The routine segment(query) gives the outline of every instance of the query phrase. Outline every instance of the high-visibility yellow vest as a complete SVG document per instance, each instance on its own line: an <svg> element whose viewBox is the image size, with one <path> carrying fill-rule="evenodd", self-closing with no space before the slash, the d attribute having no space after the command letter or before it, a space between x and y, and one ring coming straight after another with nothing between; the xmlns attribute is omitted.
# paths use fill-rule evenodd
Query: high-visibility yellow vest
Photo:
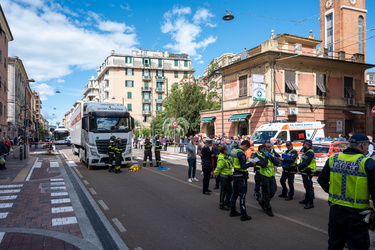
<svg viewBox="0 0 375 250"><path fill-rule="evenodd" d="M315 157L314 157L308 166L301 170L302 172L306 170L308 168L312 169L311 170L311 172L316 172L316 161ZM300 160L300 164L302 162L306 153L310 152L310 151L314 153L313 149L309 148L311 149L309 149L305 152L304 153Z"/></svg>
<svg viewBox="0 0 375 250"><path fill-rule="evenodd" d="M232 158L233 162L234 170L238 172L244 172L248 170L244 169L241 169L241 167L238 157L238 153L240 152L244 153L244 151L243 150L238 148L234 148L231 153Z"/></svg>
<svg viewBox="0 0 375 250"><path fill-rule="evenodd" d="M367 209L370 207L369 202L370 196L368 188L368 183L367 174L365 170L365 162L371 157L367 157L362 154L341 154L332 155L329 159L330 175L329 197L329 201L336 204L358 209Z"/></svg>
<svg viewBox="0 0 375 250"><path fill-rule="evenodd" d="M276 175L276 170L273 162L271 161L273 160L268 159L267 166L265 168L261 167L260 170L260 174L267 177L272 177ZM275 155L273 149L271 153L274 158Z"/></svg>

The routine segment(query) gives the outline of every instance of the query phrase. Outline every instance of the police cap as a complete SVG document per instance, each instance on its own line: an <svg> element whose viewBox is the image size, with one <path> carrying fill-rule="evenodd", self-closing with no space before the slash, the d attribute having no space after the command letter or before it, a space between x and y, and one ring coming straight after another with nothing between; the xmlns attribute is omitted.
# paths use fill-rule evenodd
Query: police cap
<svg viewBox="0 0 375 250"><path fill-rule="evenodd" d="M368 143L370 142L368 138L365 134L360 133L356 133L358 134L354 134L350 139L349 142L352 143Z"/></svg>
<svg viewBox="0 0 375 250"><path fill-rule="evenodd" d="M286 146L292 146L292 142L290 141L286 141Z"/></svg>
<svg viewBox="0 0 375 250"><path fill-rule="evenodd" d="M312 140L304 140L304 144L312 145Z"/></svg>

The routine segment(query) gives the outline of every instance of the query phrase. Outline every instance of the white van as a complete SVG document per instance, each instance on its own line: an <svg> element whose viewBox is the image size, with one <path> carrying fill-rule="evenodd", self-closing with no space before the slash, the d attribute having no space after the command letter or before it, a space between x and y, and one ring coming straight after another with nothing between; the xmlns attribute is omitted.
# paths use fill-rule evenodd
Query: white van
<svg viewBox="0 0 375 250"><path fill-rule="evenodd" d="M259 145L263 144L266 141L275 142L274 145L276 152L282 152L286 151L286 147L285 142L290 140L293 144L293 147L297 150L301 149L304 140L313 140L317 138L325 138L324 128L324 124L320 122L303 122L301 123L274 123L264 124L259 127L253 134L250 139L254 144L254 149L257 150Z"/></svg>

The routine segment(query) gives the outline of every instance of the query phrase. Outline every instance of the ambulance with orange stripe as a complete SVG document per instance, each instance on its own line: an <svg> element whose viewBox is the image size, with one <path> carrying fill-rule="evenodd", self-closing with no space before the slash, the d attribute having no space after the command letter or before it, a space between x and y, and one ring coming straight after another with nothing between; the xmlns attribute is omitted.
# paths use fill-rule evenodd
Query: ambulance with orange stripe
<svg viewBox="0 0 375 250"><path fill-rule="evenodd" d="M287 141L291 141L294 147L298 152L302 147L303 141L309 139L307 140L312 140L325 137L324 128L324 124L320 122L312 122L290 123L286 123L282 122L278 123L272 123L264 124L257 128L250 138L254 145L254 149L257 151L259 145L263 144L266 141L274 142L274 147L276 152L283 152L287 150L285 143Z"/></svg>

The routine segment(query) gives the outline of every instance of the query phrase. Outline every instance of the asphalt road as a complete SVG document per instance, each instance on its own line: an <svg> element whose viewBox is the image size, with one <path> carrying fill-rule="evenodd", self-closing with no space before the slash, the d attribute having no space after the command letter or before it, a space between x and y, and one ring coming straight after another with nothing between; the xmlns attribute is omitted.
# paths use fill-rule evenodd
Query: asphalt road
<svg viewBox="0 0 375 250"><path fill-rule="evenodd" d="M100 169L88 170L67 147L61 146L61 150L68 158L77 164L76 171L94 199L130 249L300 249L327 249L327 228L329 208L327 202L327 196L319 186L315 186L316 197L314 209L306 210L297 202L302 199L305 191L298 175L295 185L296 193L293 201L285 201L277 196L282 191L279 185L277 194L271 201L275 217L269 217L261 209L252 195L254 186L253 175L250 175L247 199L247 206L248 214L252 216L252 221L241 222L238 217L230 217L228 212L219 210L219 190L213 190L214 180L210 181L210 187L213 191L213 195L207 196L202 194L202 177L198 169L197 174L199 182L187 183L187 166L186 155L162 152L163 166L171 169L167 171L161 171L156 168L147 167L138 172L129 172L125 168L121 174L110 173L104 168ZM133 153L134 162L141 162L143 151L135 149Z"/></svg>

